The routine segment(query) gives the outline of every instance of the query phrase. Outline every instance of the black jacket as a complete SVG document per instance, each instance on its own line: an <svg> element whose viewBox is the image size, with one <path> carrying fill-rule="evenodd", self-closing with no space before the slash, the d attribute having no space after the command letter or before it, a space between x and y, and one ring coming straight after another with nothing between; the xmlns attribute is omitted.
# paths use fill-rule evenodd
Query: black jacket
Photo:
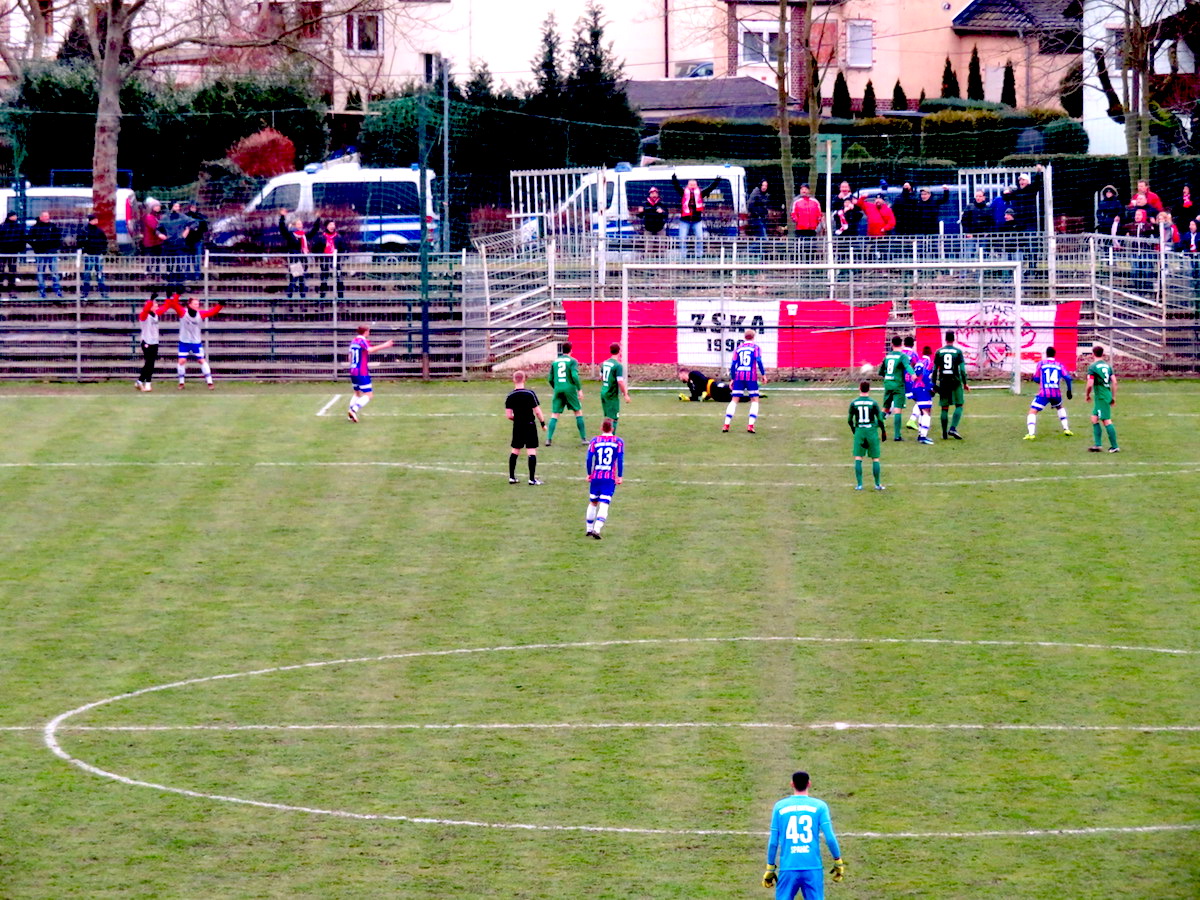
<svg viewBox="0 0 1200 900"><path fill-rule="evenodd" d="M940 197L933 194L926 200L920 199L918 195L910 190L902 190L901 194L893 208L897 221L896 233L913 235L938 234L939 211L942 204L948 202L950 197L948 189L943 189Z"/></svg>
<svg viewBox="0 0 1200 900"><path fill-rule="evenodd" d="M24 253L27 244L25 228L19 219L11 220L5 220L0 226L0 254L12 255Z"/></svg>
<svg viewBox="0 0 1200 900"><path fill-rule="evenodd" d="M77 242L77 246L85 255L98 256L106 254L109 248L109 240L104 231L98 226L89 223L79 235Z"/></svg>
<svg viewBox="0 0 1200 900"><path fill-rule="evenodd" d="M1037 208L1038 196L1042 188L1042 172L1035 172L1030 183L1024 187L1013 187L1008 189L1003 193L1007 204L1014 212L1014 220L1018 226L1019 230L1032 231L1037 228Z"/></svg>
<svg viewBox="0 0 1200 900"><path fill-rule="evenodd" d="M348 245L346 239L341 233L336 232L330 237L326 231L322 230L318 232L309 234L309 244L310 252L316 254L326 254L328 241L332 239L335 251L339 254L347 253Z"/></svg>
<svg viewBox="0 0 1200 900"><path fill-rule="evenodd" d="M964 234L971 235L987 234L995 230L994 216L989 202L985 200L982 204L974 200L963 212L960 219L961 230Z"/></svg>
<svg viewBox="0 0 1200 900"><path fill-rule="evenodd" d="M1114 219L1122 218L1125 208L1118 197L1116 189L1111 185L1106 185L1101 191L1101 197L1096 206L1095 221L1095 232L1107 234L1111 233L1111 229Z"/></svg>
<svg viewBox="0 0 1200 900"><path fill-rule="evenodd" d="M658 203L651 205L647 199L646 204L637 215L642 221L645 233L657 235L662 232L666 225L669 214L667 207L660 199Z"/></svg>
<svg viewBox="0 0 1200 900"><path fill-rule="evenodd" d="M767 222L769 213L769 205L770 199L769 192L763 192L760 186L753 189L749 197L747 206L749 218L755 221Z"/></svg>
<svg viewBox="0 0 1200 900"><path fill-rule="evenodd" d="M205 240L209 230L209 222L207 217L203 213L198 210L191 210L186 215L191 219L193 223L185 239L187 247L194 252L199 245Z"/></svg>
<svg viewBox="0 0 1200 900"><path fill-rule="evenodd" d="M35 253L52 253L59 252L62 248L62 231L60 226L53 222L43 222L38 219L28 232L28 242Z"/></svg>

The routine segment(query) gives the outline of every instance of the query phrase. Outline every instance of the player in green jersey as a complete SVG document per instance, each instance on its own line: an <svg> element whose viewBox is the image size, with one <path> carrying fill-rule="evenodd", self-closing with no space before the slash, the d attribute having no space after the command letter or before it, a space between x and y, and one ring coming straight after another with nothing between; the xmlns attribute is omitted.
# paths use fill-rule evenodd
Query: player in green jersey
<svg viewBox="0 0 1200 900"><path fill-rule="evenodd" d="M860 395L850 403L847 421L852 433L852 450L855 462L856 490L863 491L863 458L868 455L871 459L875 490L881 491L885 489L881 482L880 440L886 440L886 423L879 405L869 396L870 384L867 380L859 384ZM878 427L879 435L875 434Z"/></svg>
<svg viewBox="0 0 1200 900"><path fill-rule="evenodd" d="M1116 402L1116 376L1111 364L1104 358L1104 347L1095 344L1092 351L1094 360L1087 370L1087 386L1085 399L1093 403L1091 417L1093 433L1093 445L1087 449L1091 452L1102 452L1102 425L1108 436L1110 445L1109 452L1114 453L1120 452L1116 430L1112 420L1111 408Z"/></svg>
<svg viewBox="0 0 1200 900"><path fill-rule="evenodd" d="M879 368L883 375L884 394L883 403L883 416L893 415L895 441L902 441L902 422L906 390L906 375L915 379L916 375L909 356L902 348L903 339L897 334L891 341L891 349L885 356ZM882 439L886 441L886 429Z"/></svg>
<svg viewBox="0 0 1200 900"><path fill-rule="evenodd" d="M945 334L946 344L937 351L934 356L933 379L934 389L939 398L941 428L943 440L949 438L963 440L957 429L962 417L965 396L964 392L969 390L965 360L962 352L955 344L955 333L948 330ZM948 407L954 406L953 418L949 419Z"/></svg>
<svg viewBox="0 0 1200 900"><path fill-rule="evenodd" d="M600 389L602 412L604 417L612 420L613 424L612 432L616 434L619 421L621 402L629 403L630 399L624 374L624 368L619 358L620 344L612 343L609 348L611 356L602 363L600 373Z"/></svg>
<svg viewBox="0 0 1200 900"><path fill-rule="evenodd" d="M548 379L552 392L551 414L547 437L546 446L551 446L555 432L559 414L566 408L574 412L581 443L587 443L584 418L581 403L583 392L578 369L578 363L570 354L572 345L565 341L561 346L561 352L551 364Z"/></svg>

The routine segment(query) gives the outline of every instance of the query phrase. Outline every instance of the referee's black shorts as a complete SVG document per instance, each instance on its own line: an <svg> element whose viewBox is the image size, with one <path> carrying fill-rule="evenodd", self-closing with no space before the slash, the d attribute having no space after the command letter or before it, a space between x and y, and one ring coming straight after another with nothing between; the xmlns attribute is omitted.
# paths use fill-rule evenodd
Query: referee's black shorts
<svg viewBox="0 0 1200 900"><path fill-rule="evenodd" d="M535 422L519 423L513 422L511 448L515 450L524 448L535 449L539 446L538 428Z"/></svg>

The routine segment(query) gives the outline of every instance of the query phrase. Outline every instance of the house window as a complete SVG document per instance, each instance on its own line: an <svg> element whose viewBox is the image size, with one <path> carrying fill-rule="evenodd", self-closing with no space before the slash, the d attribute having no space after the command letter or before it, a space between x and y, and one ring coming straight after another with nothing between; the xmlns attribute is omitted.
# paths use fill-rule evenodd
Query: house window
<svg viewBox="0 0 1200 900"><path fill-rule="evenodd" d="M873 42L873 20L847 20L846 25L846 38L847 46L846 63L848 67L859 68L870 68L873 64L874 49Z"/></svg>
<svg viewBox="0 0 1200 900"><path fill-rule="evenodd" d="M346 16L346 49L351 52L367 54L379 54L381 50L381 16L377 13L357 13Z"/></svg>
<svg viewBox="0 0 1200 900"><path fill-rule="evenodd" d="M321 0L302 0L298 5L299 22L298 27L298 36L302 39L315 39L320 38L322 29L323 7Z"/></svg>
<svg viewBox="0 0 1200 900"><path fill-rule="evenodd" d="M1126 68L1127 51L1125 45L1125 28L1111 27L1108 30L1108 58L1111 65L1118 69Z"/></svg>
<svg viewBox="0 0 1200 900"><path fill-rule="evenodd" d="M437 55L430 53L422 54L423 58L424 82L432 85L435 81L440 80L439 75L439 69L437 63Z"/></svg>
<svg viewBox="0 0 1200 900"><path fill-rule="evenodd" d="M780 38L777 23L765 22L750 22L742 24L740 62L746 65L775 65L779 60Z"/></svg>

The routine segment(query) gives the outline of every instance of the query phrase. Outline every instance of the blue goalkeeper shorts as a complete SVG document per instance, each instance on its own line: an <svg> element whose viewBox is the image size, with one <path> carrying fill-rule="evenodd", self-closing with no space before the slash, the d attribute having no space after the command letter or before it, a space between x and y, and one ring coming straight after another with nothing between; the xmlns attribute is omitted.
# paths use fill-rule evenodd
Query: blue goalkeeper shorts
<svg viewBox="0 0 1200 900"><path fill-rule="evenodd" d="M824 871L820 868L813 869L787 869L779 871L775 894L776 900L793 900L798 896L806 900L824 900Z"/></svg>

